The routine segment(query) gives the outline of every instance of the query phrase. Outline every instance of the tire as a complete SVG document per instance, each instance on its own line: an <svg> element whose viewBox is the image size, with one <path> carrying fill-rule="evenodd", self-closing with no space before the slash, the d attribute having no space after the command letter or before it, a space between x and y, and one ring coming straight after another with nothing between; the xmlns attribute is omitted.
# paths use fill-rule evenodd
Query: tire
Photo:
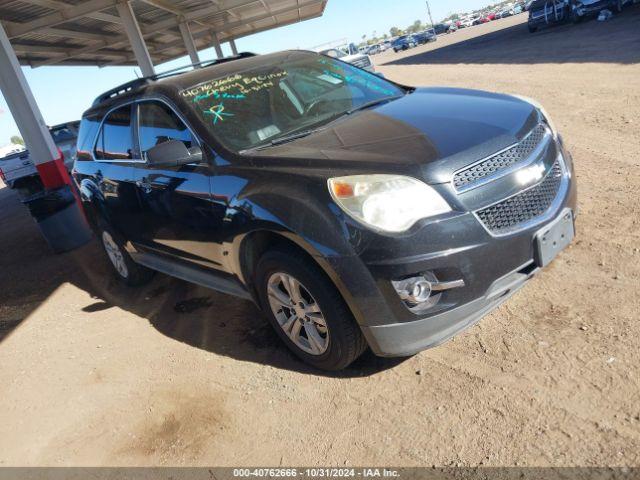
<svg viewBox="0 0 640 480"><path fill-rule="evenodd" d="M125 243L121 237L105 222L101 220L98 222L97 235L109 263L118 279L129 286L139 286L149 282L154 275L155 272L134 262L130 255L123 247Z"/></svg>
<svg viewBox="0 0 640 480"><path fill-rule="evenodd" d="M366 342L350 310L335 287L317 265L300 253L274 250L267 253L259 260L254 278L262 308L279 337L296 356L309 365L322 370L335 371L344 369L359 357L367 348ZM297 294L289 294L291 284L284 286L287 278L297 281ZM296 296L302 301L294 308L284 306L282 298L291 305ZM301 318L307 312L311 312L308 317ZM284 332L287 327L290 333Z"/></svg>
<svg viewBox="0 0 640 480"><path fill-rule="evenodd" d="M535 33L537 31L537 27L529 25L528 27L528 31L531 33Z"/></svg>
<svg viewBox="0 0 640 480"><path fill-rule="evenodd" d="M615 3L614 7L614 11L617 13L622 13L624 7L623 4L623 0L617 0Z"/></svg>

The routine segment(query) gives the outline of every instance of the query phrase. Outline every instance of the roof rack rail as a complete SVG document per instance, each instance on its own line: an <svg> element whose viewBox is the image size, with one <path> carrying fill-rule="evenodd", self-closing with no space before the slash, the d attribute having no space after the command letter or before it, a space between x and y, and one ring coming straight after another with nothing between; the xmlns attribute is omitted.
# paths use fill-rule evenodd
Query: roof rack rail
<svg viewBox="0 0 640 480"><path fill-rule="evenodd" d="M139 78L123 84L105 92L98 96L93 103L93 107L109 99L122 95L151 82L161 79L179 75L189 69L201 68L205 68L228 62L245 58L255 57L257 54L249 52L242 52L234 56L224 57L219 59L209 60L187 65L164 72L150 76Z"/></svg>
<svg viewBox="0 0 640 480"><path fill-rule="evenodd" d="M154 80L170 77L181 73L190 68L205 68L227 62L257 56L257 54L249 52L242 52L234 56L225 57L218 59L208 60L183 66L149 77Z"/></svg>
<svg viewBox="0 0 640 480"><path fill-rule="evenodd" d="M126 93L132 90L148 83L152 79L149 77L142 77L123 84L105 92L100 95L94 100L93 105L94 106L105 101L109 99Z"/></svg>

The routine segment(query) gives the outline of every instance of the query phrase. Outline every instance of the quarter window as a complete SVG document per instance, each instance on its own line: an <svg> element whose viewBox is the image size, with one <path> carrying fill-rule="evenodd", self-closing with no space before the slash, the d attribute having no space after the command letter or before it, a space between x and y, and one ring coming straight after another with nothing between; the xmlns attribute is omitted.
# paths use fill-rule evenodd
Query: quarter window
<svg viewBox="0 0 640 480"><path fill-rule="evenodd" d="M160 102L144 102L139 105L138 116L139 114L139 138L140 148L143 155L150 149L157 145L172 140L177 140L183 142L187 148L195 147L196 142L190 130L171 108Z"/></svg>
<svg viewBox="0 0 640 480"><path fill-rule="evenodd" d="M99 160L132 160L134 150L131 123L131 108L128 104L113 111L105 118L95 149L95 157Z"/></svg>

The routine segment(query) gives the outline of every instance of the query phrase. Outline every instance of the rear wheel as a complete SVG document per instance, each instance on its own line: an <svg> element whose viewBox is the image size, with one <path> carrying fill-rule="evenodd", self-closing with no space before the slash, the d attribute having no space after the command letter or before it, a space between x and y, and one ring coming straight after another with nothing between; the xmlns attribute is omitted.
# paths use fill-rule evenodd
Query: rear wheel
<svg viewBox="0 0 640 480"><path fill-rule="evenodd" d="M318 267L301 254L281 251L270 251L259 260L256 272L256 282L262 307L279 336L292 352L306 363L323 370L340 370L345 368L360 356L366 348L366 342L348 307L335 287Z"/></svg>
<svg viewBox="0 0 640 480"><path fill-rule="evenodd" d="M537 31L537 27L530 25L529 24L528 29L530 33L535 33Z"/></svg>
<svg viewBox="0 0 640 480"><path fill-rule="evenodd" d="M137 286L148 282L154 275L153 271L134 262L130 255L123 247L124 243L118 234L117 234L104 222L100 222L99 227L99 237L107 257L116 274L118 279L131 286Z"/></svg>

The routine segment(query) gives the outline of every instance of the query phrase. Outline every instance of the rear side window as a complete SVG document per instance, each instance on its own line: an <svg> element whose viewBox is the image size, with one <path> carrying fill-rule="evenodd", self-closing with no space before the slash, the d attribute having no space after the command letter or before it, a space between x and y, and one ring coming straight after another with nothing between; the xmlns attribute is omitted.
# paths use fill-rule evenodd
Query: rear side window
<svg viewBox="0 0 640 480"><path fill-rule="evenodd" d="M159 144L172 140L177 140L183 142L188 149L197 143L189 129L173 110L162 102L150 101L139 104L138 116L139 118L139 137L140 149L143 155L150 149Z"/></svg>
<svg viewBox="0 0 640 480"><path fill-rule="evenodd" d="M98 160L129 160L133 159L134 145L131 124L131 105L126 105L115 110L108 114L103 123L102 129L99 134L95 149L95 158Z"/></svg>
<svg viewBox="0 0 640 480"><path fill-rule="evenodd" d="M100 118L97 116L88 116L83 118L80 124L77 143L77 160L82 161L89 161L93 160L92 154L91 154L100 124Z"/></svg>

